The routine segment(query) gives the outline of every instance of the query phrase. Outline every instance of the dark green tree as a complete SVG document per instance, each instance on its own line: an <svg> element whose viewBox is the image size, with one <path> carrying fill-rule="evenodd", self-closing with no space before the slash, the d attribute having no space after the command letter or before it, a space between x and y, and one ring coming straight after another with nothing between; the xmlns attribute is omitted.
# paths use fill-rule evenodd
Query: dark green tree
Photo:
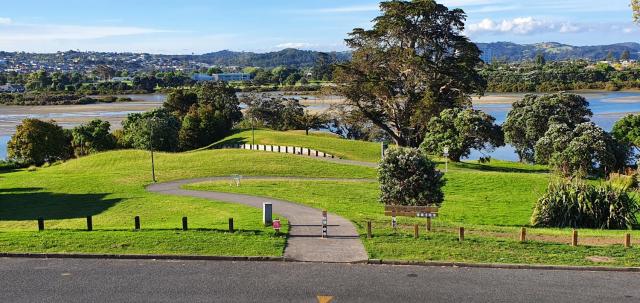
<svg viewBox="0 0 640 303"><path fill-rule="evenodd" d="M180 89L172 91L168 94L167 99L164 103L163 106L173 113L180 117L184 116L188 113L192 106L198 104L198 97L196 93L189 91Z"/></svg>
<svg viewBox="0 0 640 303"><path fill-rule="evenodd" d="M491 150L504 145L504 137L500 126L495 124L495 118L479 110L465 109L448 109L441 112L439 116L432 118L428 125L428 131L422 144L421 148L425 153L435 155L442 155L446 146L449 150L449 159L458 163L461 158L469 155L472 149L482 150L487 149Z"/></svg>
<svg viewBox="0 0 640 303"><path fill-rule="evenodd" d="M445 184L442 173L436 169L436 164L428 159L420 152L416 149L412 148L394 148L389 150L381 162L378 168L378 176L381 190L380 201L386 205L406 205L415 206L438 205L442 203L444 199L444 195L442 188Z"/></svg>
<svg viewBox="0 0 640 303"><path fill-rule="evenodd" d="M466 15L461 9L450 9L431 0L414 0L412 1L385 1L380 4L382 15L373 20L373 30L354 29L346 41L347 45L353 49L353 57L350 62L338 65L334 75L334 80L340 93L345 96L349 104L362 112L364 116L388 134L391 139L401 146L418 146L423 140L428 121L445 109L471 107L471 94L482 94L487 84L477 71L481 62L479 48L463 34Z"/></svg>
<svg viewBox="0 0 640 303"><path fill-rule="evenodd" d="M640 115L636 115L630 114L617 121L614 125L612 131L612 135L618 140L623 142L627 142L631 144L637 148L640 147Z"/></svg>
<svg viewBox="0 0 640 303"><path fill-rule="evenodd" d="M505 122L502 127L505 135L505 141L514 147L521 160L528 162L536 162L534 157L536 142L545 135L551 123L564 123L571 129L581 123L587 122L592 115L591 111L588 107L588 103L584 97L578 95L561 93L541 96L531 94L525 95L523 99L514 102Z"/></svg>

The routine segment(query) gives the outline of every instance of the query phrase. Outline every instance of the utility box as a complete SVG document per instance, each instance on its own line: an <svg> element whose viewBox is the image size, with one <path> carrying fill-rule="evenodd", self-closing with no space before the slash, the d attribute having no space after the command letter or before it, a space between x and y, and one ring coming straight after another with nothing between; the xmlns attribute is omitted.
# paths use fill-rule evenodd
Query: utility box
<svg viewBox="0 0 640 303"><path fill-rule="evenodd" d="M270 203L263 203L263 222L265 226L271 226L273 222L272 216L273 216L272 208L272 204Z"/></svg>

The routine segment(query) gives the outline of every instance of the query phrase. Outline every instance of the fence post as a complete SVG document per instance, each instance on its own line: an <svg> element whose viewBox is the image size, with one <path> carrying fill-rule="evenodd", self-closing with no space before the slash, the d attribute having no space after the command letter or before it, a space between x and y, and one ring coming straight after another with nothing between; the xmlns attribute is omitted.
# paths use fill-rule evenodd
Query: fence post
<svg viewBox="0 0 640 303"><path fill-rule="evenodd" d="M430 232L432 228L431 225L432 224L431 219L430 217L427 218L426 229L429 233Z"/></svg>
<svg viewBox="0 0 640 303"><path fill-rule="evenodd" d="M630 248L631 246L631 234L629 233L628 232L625 236L625 246L626 248Z"/></svg>
<svg viewBox="0 0 640 303"><path fill-rule="evenodd" d="M520 233L520 242L526 242L526 228L522 227Z"/></svg>
<svg viewBox="0 0 640 303"><path fill-rule="evenodd" d="M228 225L229 231L230 233L234 233L234 220L233 218L229 218L228 221Z"/></svg>
<svg viewBox="0 0 640 303"><path fill-rule="evenodd" d="M414 238L417 238L415 239L419 238L419 226L420 225L416 224L414 226Z"/></svg>
<svg viewBox="0 0 640 303"><path fill-rule="evenodd" d="M88 216L86 217L87 225L87 231L91 231L93 230L92 217L93 216Z"/></svg>
<svg viewBox="0 0 640 303"><path fill-rule="evenodd" d="M574 228L572 235L572 244L570 245L574 246L577 246L578 244L578 231L575 229Z"/></svg>
<svg viewBox="0 0 640 303"><path fill-rule="evenodd" d="M319 154L318 150L315 150L315 157L318 157L318 152Z"/></svg>
<svg viewBox="0 0 640 303"><path fill-rule="evenodd" d="M465 231L464 227L459 227L459 241L462 242L464 241Z"/></svg>
<svg viewBox="0 0 640 303"><path fill-rule="evenodd" d="M187 231L188 229L188 221L187 217L183 217L182 220L182 227L183 231Z"/></svg>
<svg viewBox="0 0 640 303"><path fill-rule="evenodd" d="M137 231L141 229L140 226L140 218L139 216L135 216L134 221L134 229Z"/></svg>
<svg viewBox="0 0 640 303"><path fill-rule="evenodd" d="M311 151L308 147L307 149L307 156L310 156L311 155Z"/></svg>
<svg viewBox="0 0 640 303"><path fill-rule="evenodd" d="M367 221L367 238L371 239L372 237L372 225L371 221Z"/></svg>
<svg viewBox="0 0 640 303"><path fill-rule="evenodd" d="M44 222L44 218L42 217L40 217L37 219L38 223L38 229L39 231L43 231L45 228Z"/></svg>

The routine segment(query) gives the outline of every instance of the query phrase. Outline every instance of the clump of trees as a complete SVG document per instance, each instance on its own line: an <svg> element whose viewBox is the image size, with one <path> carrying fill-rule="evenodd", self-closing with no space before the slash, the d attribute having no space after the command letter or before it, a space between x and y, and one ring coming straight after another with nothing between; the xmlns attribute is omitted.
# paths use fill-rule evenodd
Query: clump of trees
<svg viewBox="0 0 640 303"><path fill-rule="evenodd" d="M88 123L80 125L72 129L72 147L76 156L84 156L93 153L111 150L116 148L116 139L114 135L110 133L110 122L98 119L94 119Z"/></svg>
<svg viewBox="0 0 640 303"><path fill-rule="evenodd" d="M394 148L389 150L381 162L378 169L378 175L381 190L380 201L387 205L404 205L415 206L438 205L442 203L444 199L444 195L442 188L445 184L442 173L436 169L436 164L430 160L416 148Z"/></svg>
<svg viewBox="0 0 640 303"><path fill-rule="evenodd" d="M629 157L629 149L626 145L615 140L610 134L591 122L584 122L571 129L566 123L553 123L543 137L538 140L535 149L535 163L551 165L557 171L565 176L572 176L605 175L609 172L623 170Z"/></svg>
<svg viewBox="0 0 640 303"><path fill-rule="evenodd" d="M598 186L590 185L578 180L572 181L558 180L550 183L547 191L537 202L531 220L532 225L538 227L562 227L616 229L630 229L637 224L637 215L639 208L638 204L634 198L624 190L616 188L610 185Z"/></svg>
<svg viewBox="0 0 640 303"><path fill-rule="evenodd" d="M165 108L158 109L142 113L132 113L122 122L123 128L123 135L120 143L127 148L142 149L149 149L152 147L156 150L173 152L178 151L179 142L178 141L178 134L181 125L179 119L176 117Z"/></svg>
<svg viewBox="0 0 640 303"><path fill-rule="evenodd" d="M425 153L435 155L443 155L444 148L448 148L449 155L449 159L458 163L461 158L469 155L472 149L482 150L485 149L492 150L505 144L501 127L495 124L495 118L479 110L467 109L456 109L443 110L438 116L431 119L427 126L425 138L420 147Z"/></svg>
<svg viewBox="0 0 640 303"><path fill-rule="evenodd" d="M310 129L319 129L327 124L327 119L325 115L311 112L305 109L298 99L294 98L285 98L281 96L277 96L261 94L253 94L244 98L244 102L247 104L246 120L243 126L251 125L269 128L282 131L287 130L305 130L307 136Z"/></svg>
<svg viewBox="0 0 640 303"><path fill-rule="evenodd" d="M51 121L43 121L36 119L25 119L16 129L16 133L13 135L8 143L8 155L9 159L16 161L25 165L42 165L45 163L52 163L57 161L69 159L72 155L71 140L71 134L60 126Z"/></svg>
<svg viewBox="0 0 640 303"><path fill-rule="evenodd" d="M450 9L431 0L422 1L385 1L380 4L382 15L374 19L373 29L369 30L358 28L354 29L346 40L347 45L353 50L352 61L337 65L334 76L338 91L347 98L349 105L386 133L397 145L417 147L424 139L428 123L432 117L437 116L442 110L452 108L467 108L471 106L471 95L483 93L487 84L478 72L478 68L481 64L480 51L463 33L466 16L461 9Z"/></svg>

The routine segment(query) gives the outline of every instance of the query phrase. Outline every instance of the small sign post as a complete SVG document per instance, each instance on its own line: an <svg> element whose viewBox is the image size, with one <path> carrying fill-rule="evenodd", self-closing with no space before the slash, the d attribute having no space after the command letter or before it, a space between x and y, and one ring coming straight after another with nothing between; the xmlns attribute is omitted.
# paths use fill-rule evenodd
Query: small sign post
<svg viewBox="0 0 640 303"><path fill-rule="evenodd" d="M238 187L242 184L241 183L242 176L238 174L233 174L235 175L231 175L232 183L229 185L233 185L235 182L236 187Z"/></svg>
<svg viewBox="0 0 640 303"><path fill-rule="evenodd" d="M322 212L322 238L327 238L328 236L328 225L327 212L328 211L324 210Z"/></svg>
<svg viewBox="0 0 640 303"><path fill-rule="evenodd" d="M273 227L276 232L276 234L279 234L280 233L281 223L279 219L280 218L276 218L273 222Z"/></svg>
<svg viewBox="0 0 640 303"><path fill-rule="evenodd" d="M427 231L431 231L431 219L436 218L438 213L439 207L435 206L412 206L390 205L386 205L384 211L386 216L392 216L392 226L395 232L397 228L397 216L427 218Z"/></svg>
<svg viewBox="0 0 640 303"><path fill-rule="evenodd" d="M263 203L263 224L266 226L272 225L273 221L272 216L272 204L270 203Z"/></svg>

